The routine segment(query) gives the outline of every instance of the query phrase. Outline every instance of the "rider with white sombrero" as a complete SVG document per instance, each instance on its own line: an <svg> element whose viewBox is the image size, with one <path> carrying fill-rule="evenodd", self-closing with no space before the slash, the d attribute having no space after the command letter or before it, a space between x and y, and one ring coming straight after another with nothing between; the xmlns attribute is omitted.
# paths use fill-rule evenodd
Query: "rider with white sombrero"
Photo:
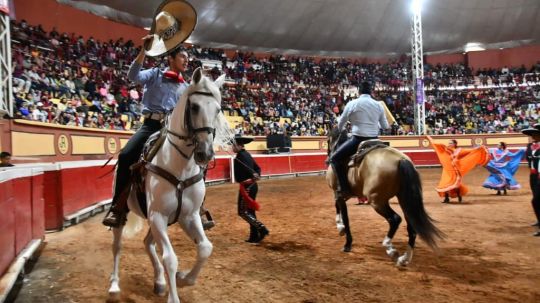
<svg viewBox="0 0 540 303"><path fill-rule="evenodd" d="M534 212L536 216L536 222L531 225L540 228L540 181L539 183L540 174L540 128L540 124L536 124L532 127L521 131L524 135L531 136L532 142L527 145L526 153L525 153L528 163L530 170L530 184L531 190L533 194L532 204ZM540 236L540 229L538 230L532 235L536 236Z"/></svg>
<svg viewBox="0 0 540 303"><path fill-rule="evenodd" d="M194 9L188 2L181 0L165 0L156 10L149 35L143 37L144 46L129 68L128 79L144 86L144 94L142 100L144 107L142 112L145 118L142 126L131 138L119 154L115 179L115 186L111 209L103 221L104 226L117 227L125 224L127 211L127 198L130 186L130 166L136 163L149 136L162 128L165 115L174 109L178 100L188 86L182 75L188 67L188 53L180 48L181 44L188 38L194 29L197 21L197 15ZM153 57L166 57L168 67L163 70L156 67L144 70L141 69L146 55Z"/></svg>

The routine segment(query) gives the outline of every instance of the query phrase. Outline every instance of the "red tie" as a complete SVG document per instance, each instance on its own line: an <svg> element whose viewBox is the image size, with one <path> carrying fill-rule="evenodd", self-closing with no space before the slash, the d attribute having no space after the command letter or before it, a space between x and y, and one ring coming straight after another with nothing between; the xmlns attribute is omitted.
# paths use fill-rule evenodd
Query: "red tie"
<svg viewBox="0 0 540 303"><path fill-rule="evenodd" d="M184 83L185 81L182 75L173 71L169 70L164 73L164 77L172 81L179 83Z"/></svg>

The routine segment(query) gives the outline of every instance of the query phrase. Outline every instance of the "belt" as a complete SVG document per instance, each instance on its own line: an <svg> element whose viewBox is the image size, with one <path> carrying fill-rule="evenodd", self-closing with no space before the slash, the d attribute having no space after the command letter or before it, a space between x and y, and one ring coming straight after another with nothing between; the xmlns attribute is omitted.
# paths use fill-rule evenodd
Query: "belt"
<svg viewBox="0 0 540 303"><path fill-rule="evenodd" d="M144 114L145 119L148 119L160 121L164 119L165 117L165 113L148 113Z"/></svg>

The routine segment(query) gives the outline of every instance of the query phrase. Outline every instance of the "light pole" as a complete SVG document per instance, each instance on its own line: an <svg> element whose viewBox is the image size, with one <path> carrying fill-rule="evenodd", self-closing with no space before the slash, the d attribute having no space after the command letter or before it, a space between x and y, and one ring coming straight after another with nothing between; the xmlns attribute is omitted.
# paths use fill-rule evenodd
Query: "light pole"
<svg viewBox="0 0 540 303"><path fill-rule="evenodd" d="M13 102L12 77L11 54L10 22L8 11L7 1L0 0L0 113L7 112L12 118L13 114Z"/></svg>
<svg viewBox="0 0 540 303"><path fill-rule="evenodd" d="M424 77L423 62L422 24L421 20L422 0L412 0L412 15L411 38L412 49L411 53L412 61L412 80L413 88L412 86L414 105L414 113L415 133L418 135L426 135L425 122L425 97L423 81Z"/></svg>

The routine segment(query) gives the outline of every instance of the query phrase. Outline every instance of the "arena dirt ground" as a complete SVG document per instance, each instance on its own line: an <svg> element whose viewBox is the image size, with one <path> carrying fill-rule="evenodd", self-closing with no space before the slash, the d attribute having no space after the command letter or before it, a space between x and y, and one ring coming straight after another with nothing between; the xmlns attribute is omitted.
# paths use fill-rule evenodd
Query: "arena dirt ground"
<svg viewBox="0 0 540 303"><path fill-rule="evenodd" d="M534 221L530 202L527 169L522 166L517 176L524 189L509 192L509 196L498 196L480 186L488 172L479 167L465 178L471 190L462 203L443 204L434 191L441 169L421 169L426 207L448 238L440 244L440 251L437 255L419 240L412 264L405 269L398 269L385 254L380 244L388 228L386 221L375 213L370 206L358 206L350 199L349 206L354 243L352 253L340 252L345 239L338 236L334 222L335 214L331 193L322 176L266 180L260 181L259 200L263 204L259 216L272 232L259 247L245 243L249 227L236 214L236 185L226 184L208 188L207 204L219 224L207 234L214 245L214 252L194 287L180 289L181 302L318 302L540 302L540 238L532 236L534 229L529 226ZM105 302L112 263L110 243L113 235L100 224L101 214L78 225L57 233L46 234L46 245L34 269L26 278L16 302ZM125 241L121 267L122 302L166 302L166 298L157 297L152 294L152 267L143 249L142 234ZM182 270L190 267L195 257L195 248L178 227L174 226L169 230ZM398 231L394 242L402 253L406 245L406 229L404 223ZM392 202L393 209L402 214L395 198Z"/></svg>

